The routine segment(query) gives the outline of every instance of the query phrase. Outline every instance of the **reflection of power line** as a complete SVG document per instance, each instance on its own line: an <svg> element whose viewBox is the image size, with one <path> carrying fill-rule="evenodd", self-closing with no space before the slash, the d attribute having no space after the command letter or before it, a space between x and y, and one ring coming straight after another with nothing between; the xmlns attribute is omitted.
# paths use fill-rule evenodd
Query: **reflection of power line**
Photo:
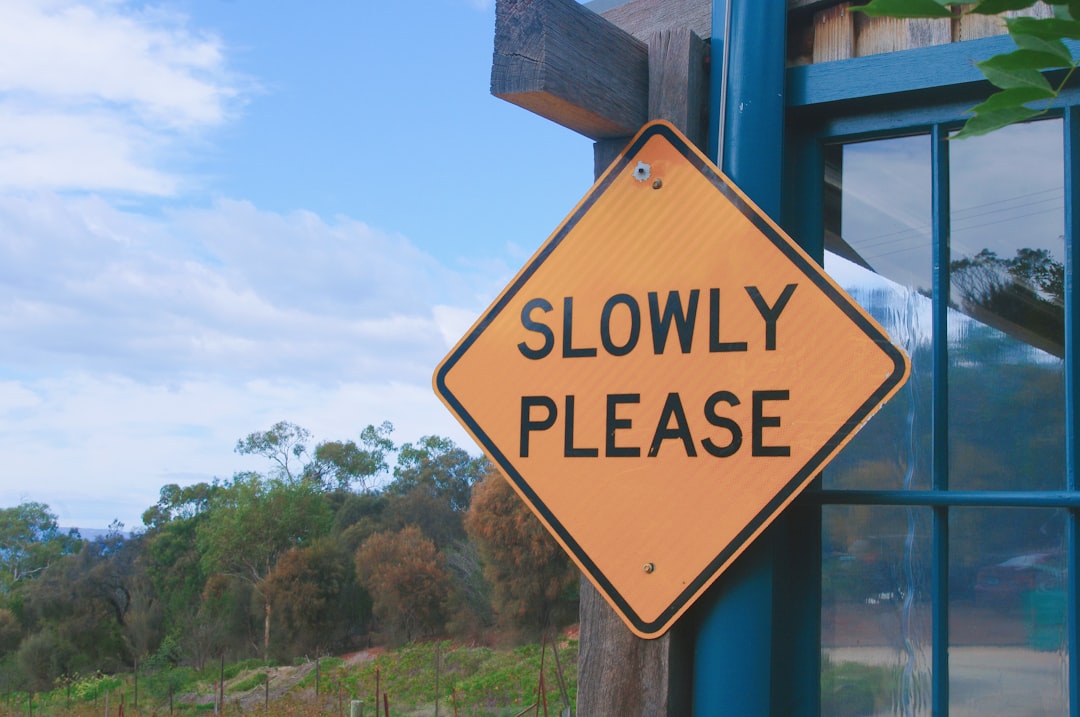
<svg viewBox="0 0 1080 717"><path fill-rule="evenodd" d="M1063 188L1052 188L1014 196L1000 200L973 205L951 212L951 233L958 234L1036 216L1063 212ZM854 247L869 261L922 248L930 234L928 226L915 226L871 236L866 238L849 240ZM990 221L972 224L966 222L980 220L989 216L1006 214ZM1043 199L1015 204L1023 200L1050 194ZM1044 209L1024 210L1047 204L1053 205ZM884 251L873 251L878 249L887 249Z"/></svg>
<svg viewBox="0 0 1080 717"><path fill-rule="evenodd" d="M857 240L860 247L867 248L872 248L890 244L900 240L913 239L920 239L930 235L930 229L928 225L924 227L913 227L888 233L876 235L864 240Z"/></svg>
<svg viewBox="0 0 1080 717"><path fill-rule="evenodd" d="M965 212L953 212L952 217L955 222L958 219L962 220L982 217L987 215L1020 210L1031 207L1051 203L1057 206L1062 206L1063 202L1063 195L1057 195L1012 206L997 206L997 208L989 209L980 208L978 212L971 211Z"/></svg>
<svg viewBox="0 0 1080 717"><path fill-rule="evenodd" d="M991 206L998 206L1012 202L1014 202L1041 195L1052 194L1058 198L1063 197L1063 188L1059 187L1054 187L1024 194L1020 194L1009 197L998 199L953 210L952 214L955 216L972 212Z"/></svg>
<svg viewBox="0 0 1080 717"><path fill-rule="evenodd" d="M1022 208L1055 201L1063 200L1063 188L1055 187L1017 195L1010 197L972 205L959 209L954 209L951 214L954 229L959 228L963 229L968 227L957 227L958 220L967 218L972 214L978 217L1005 212L1018 210ZM889 240L907 236L924 237L929 233L930 225L921 223L904 228L869 236L864 239L857 240L860 247L874 247ZM1010 204L1041 195L1054 195L1034 202L1025 202L1020 206L1008 206ZM1033 215L1026 213L1012 218L1020 218Z"/></svg>
<svg viewBox="0 0 1080 717"><path fill-rule="evenodd" d="M928 251L929 245L924 243L920 243L887 251L877 253L870 255L864 255L865 260L871 263L880 258L919 250Z"/></svg>
<svg viewBox="0 0 1080 717"><path fill-rule="evenodd" d="M997 220L974 225L960 226L953 225L952 230L955 233L996 225L1021 219L1033 216L1042 215L1053 213L1057 213L1064 208L1059 205L1051 208L1005 217ZM986 212L988 214L993 212Z"/></svg>

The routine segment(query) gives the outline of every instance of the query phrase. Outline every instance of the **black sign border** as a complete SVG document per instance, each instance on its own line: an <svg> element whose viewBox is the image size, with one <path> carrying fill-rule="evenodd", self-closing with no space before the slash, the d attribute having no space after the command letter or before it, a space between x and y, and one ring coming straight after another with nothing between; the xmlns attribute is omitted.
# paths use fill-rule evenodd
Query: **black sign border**
<svg viewBox="0 0 1080 717"><path fill-rule="evenodd" d="M858 428L908 376L907 359L884 332L826 278L822 269L799 251L762 216L760 211L735 191L725 178L668 124L659 122L647 125L632 142L576 209L441 365L435 376L436 389L443 399L566 546L598 587L614 604L625 619L644 635L659 636L704 586L716 577L719 570L736 552L744 548L754 532L770 521L782 505L805 485L822 467L827 457ZM880 386L737 535L676 598L654 621L644 621L631 607L558 519L539 498L527 482L447 386L447 375L492 322L505 308L596 202L649 141L656 136L662 137L705 176L731 203L878 346L893 363L894 369Z"/></svg>

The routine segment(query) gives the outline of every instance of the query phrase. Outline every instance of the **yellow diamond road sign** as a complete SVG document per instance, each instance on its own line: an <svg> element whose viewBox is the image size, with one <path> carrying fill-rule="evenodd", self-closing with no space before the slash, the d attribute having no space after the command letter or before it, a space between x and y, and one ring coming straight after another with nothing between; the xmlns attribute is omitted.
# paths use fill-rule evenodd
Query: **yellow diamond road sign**
<svg viewBox="0 0 1080 717"><path fill-rule="evenodd" d="M434 379L436 392L636 635L660 636L792 500L908 377L908 361L883 330L764 214L668 123L648 124L438 367Z"/></svg>

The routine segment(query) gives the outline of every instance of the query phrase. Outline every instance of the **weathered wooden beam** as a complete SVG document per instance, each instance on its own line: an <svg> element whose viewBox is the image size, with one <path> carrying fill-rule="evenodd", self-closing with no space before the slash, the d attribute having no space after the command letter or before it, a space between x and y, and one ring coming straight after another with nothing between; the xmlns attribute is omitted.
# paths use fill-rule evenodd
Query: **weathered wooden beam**
<svg viewBox="0 0 1080 717"><path fill-rule="evenodd" d="M853 15L848 11L851 3L846 2L820 10L814 17L812 57L814 63L819 63L849 58L854 56L855 39Z"/></svg>
<svg viewBox="0 0 1080 717"><path fill-rule="evenodd" d="M930 46L948 44L952 38L952 20L948 18L935 19L903 19L865 16L860 14L855 19L855 56L859 57Z"/></svg>
<svg viewBox="0 0 1080 717"><path fill-rule="evenodd" d="M676 28L653 32L649 38L648 120L664 119L673 123L699 148L705 149L707 138L707 106L709 74L709 44L687 28ZM613 137L598 141L594 146L594 171L598 177L619 154L630 137Z"/></svg>
<svg viewBox="0 0 1080 717"><path fill-rule="evenodd" d="M789 12L812 12L836 5L847 0L788 0L788 8Z"/></svg>
<svg viewBox="0 0 1080 717"><path fill-rule="evenodd" d="M583 577L580 592L580 627L577 714L595 717L676 717L688 714L690 697L687 643L681 638L678 624L666 634L654 640L643 640L632 634L592 584ZM689 27L674 26L641 33L648 39L648 118L669 120L700 147L704 148L707 135L708 44ZM599 140L594 146L594 165L596 176L600 175L623 148L628 138Z"/></svg>
<svg viewBox="0 0 1080 717"><path fill-rule="evenodd" d="M647 41L653 33L673 29L688 29L699 37L707 39L711 37L712 23L712 0L665 0L661 3L654 0L632 0L600 12L602 16L639 39Z"/></svg>
<svg viewBox="0 0 1080 717"><path fill-rule="evenodd" d="M598 177L648 119L667 119L703 148L707 134L708 42L711 26L711 0L633 0L605 12L606 19L570 0L497 0L495 49L491 93L594 139L594 171ZM581 581L577 714L593 717L662 717L688 714L689 686L680 681L680 674L688 680L684 643L675 630L655 640L643 640L632 634L596 589L584 576ZM637 38L612 22L631 30Z"/></svg>
<svg viewBox="0 0 1080 717"><path fill-rule="evenodd" d="M675 125L698 147L705 150L707 140L708 44L687 26L654 32L649 39L649 119L665 119Z"/></svg>
<svg viewBox="0 0 1080 717"><path fill-rule="evenodd" d="M495 46L491 82L491 93L595 140L632 135L648 118L648 46L599 15L571 0L497 0Z"/></svg>
<svg viewBox="0 0 1080 717"><path fill-rule="evenodd" d="M650 0L593 0L586 4L596 11L608 17L610 12L635 4L645 6L663 4ZM792 12L801 12L814 11L837 4L846 0L787 0L788 10ZM682 3L707 5L711 11L711 3L707 0L667 0L667 4L677 6ZM679 23L689 27L702 37L710 37L711 33L702 31L702 29L690 23ZM673 12L682 12L666 9L661 9L656 12L663 14L669 14ZM662 29L654 25L654 29ZM615 22L626 29L621 23ZM629 12L638 12L638 10L632 10Z"/></svg>
<svg viewBox="0 0 1080 717"><path fill-rule="evenodd" d="M580 588L580 624L578 670L577 714L595 717L661 717L679 712L669 710L671 699L671 632L654 640L644 640L632 634L592 584L583 577Z"/></svg>

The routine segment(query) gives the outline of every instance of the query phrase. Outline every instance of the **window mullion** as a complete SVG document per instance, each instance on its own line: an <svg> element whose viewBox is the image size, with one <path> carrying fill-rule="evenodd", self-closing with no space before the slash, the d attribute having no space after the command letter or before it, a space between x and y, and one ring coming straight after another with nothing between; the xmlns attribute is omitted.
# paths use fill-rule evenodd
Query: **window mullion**
<svg viewBox="0 0 1080 717"><path fill-rule="evenodd" d="M1078 386L1076 342L1080 314L1078 310L1077 271L1080 266L1080 254L1077 250L1080 237L1080 107L1072 106L1067 108L1064 115L1065 223L1065 374L1066 489L1070 491L1078 491L1077 470L1077 430L1080 407L1080 386ZM1080 717L1080 628L1080 614L1077 603L1080 598L1080 515L1075 507L1068 511L1067 542L1067 635L1066 644L1068 652L1069 712L1072 717Z"/></svg>
<svg viewBox="0 0 1080 717"><path fill-rule="evenodd" d="M948 490L949 454L948 429L948 320L950 247L949 243L950 221L948 132L943 125L934 125L931 134L933 284L932 290L933 362L932 411L932 489L942 491ZM932 664L932 714L944 717L948 712L949 703L948 628L948 507L936 505L933 509L932 545L932 589L934 597L931 617L933 637Z"/></svg>

